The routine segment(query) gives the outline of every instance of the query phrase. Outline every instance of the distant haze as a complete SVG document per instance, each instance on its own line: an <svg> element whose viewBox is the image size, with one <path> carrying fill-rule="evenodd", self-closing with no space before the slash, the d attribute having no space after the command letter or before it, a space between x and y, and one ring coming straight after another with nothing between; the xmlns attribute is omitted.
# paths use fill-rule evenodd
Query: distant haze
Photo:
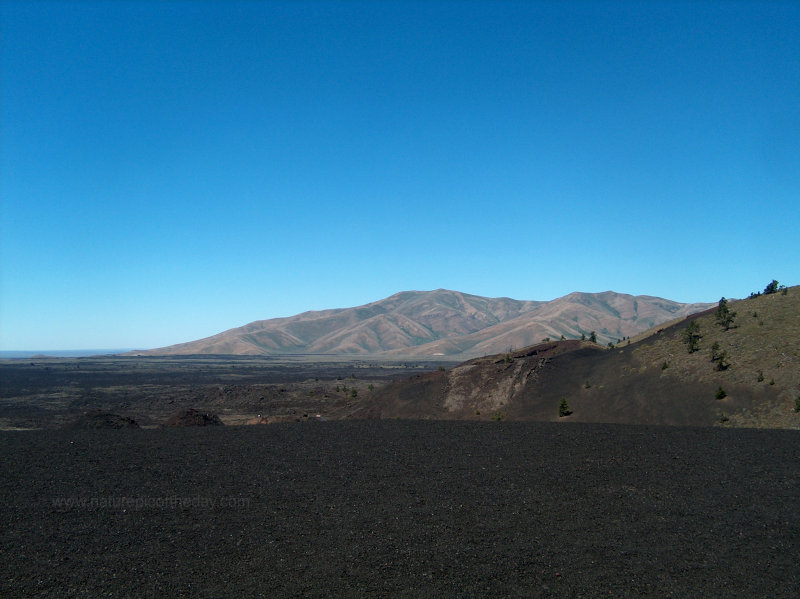
<svg viewBox="0 0 800 599"><path fill-rule="evenodd" d="M84 357L124 353L131 350L128 348L123 349L87 349L65 350L39 350L17 351L0 351L0 359L10 359L27 358L43 356L50 357Z"/></svg>

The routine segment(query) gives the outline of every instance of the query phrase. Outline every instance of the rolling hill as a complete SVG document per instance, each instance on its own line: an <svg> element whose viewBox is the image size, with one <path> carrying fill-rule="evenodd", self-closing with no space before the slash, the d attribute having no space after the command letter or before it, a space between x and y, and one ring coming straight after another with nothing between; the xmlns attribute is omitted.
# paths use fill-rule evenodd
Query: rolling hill
<svg viewBox="0 0 800 599"><path fill-rule="evenodd" d="M137 355L218 354L256 355L317 354L409 356L448 356L463 359L530 345L546 338L579 338L594 331L602 344L638 334L661 323L706 309L712 304L686 304L650 296L633 296L610 291L602 293L573 293L548 302L482 297L454 291L440 289L433 291L407 291L359 307L307 312L291 317L257 321L203 339L157 349L130 352Z"/></svg>
<svg viewBox="0 0 800 599"><path fill-rule="evenodd" d="M671 425L729 425L786 428L800 428L800 412L796 411L800 396L800 287L792 287L783 292L729 302L736 316L727 330L715 320L715 307L652 330L632 342L626 341L612 349L575 340L545 342L511 353L473 359L451 369L422 374L387 386L362 403L351 416L366 418L500 419ZM683 337L690 322L699 328L699 348L691 354ZM561 402L565 401L570 415L559 415Z"/></svg>

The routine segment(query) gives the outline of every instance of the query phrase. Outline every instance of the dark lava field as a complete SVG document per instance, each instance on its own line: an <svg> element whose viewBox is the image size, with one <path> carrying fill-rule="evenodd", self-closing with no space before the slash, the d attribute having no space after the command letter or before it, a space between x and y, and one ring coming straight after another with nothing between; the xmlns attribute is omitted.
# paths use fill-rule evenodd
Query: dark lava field
<svg viewBox="0 0 800 599"><path fill-rule="evenodd" d="M566 423L346 421L165 429L0 431L0 596L7 597L638 597L800 597L800 431L658 427Z"/></svg>
<svg viewBox="0 0 800 599"><path fill-rule="evenodd" d="M88 412L99 410L132 419L143 428L159 427L176 411L194 409L216 413L224 424L244 424L255 418L264 417L271 422L304 420L317 415L330 420L346 418L377 390L391 381L436 369L444 362L346 360L320 356L294 356L275 358L260 356L187 356L145 357L98 356L83 358L41 358L0 360L0 429L56 429L69 427Z"/></svg>

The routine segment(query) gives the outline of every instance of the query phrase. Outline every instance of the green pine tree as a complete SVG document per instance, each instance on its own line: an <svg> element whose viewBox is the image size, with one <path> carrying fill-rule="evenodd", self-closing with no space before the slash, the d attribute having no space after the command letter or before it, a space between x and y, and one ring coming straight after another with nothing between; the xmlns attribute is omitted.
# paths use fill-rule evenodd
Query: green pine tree
<svg viewBox="0 0 800 599"><path fill-rule="evenodd" d="M558 411L559 417L564 417L569 415L573 412L569 408L568 401L563 396L560 402Z"/></svg>
<svg viewBox="0 0 800 599"><path fill-rule="evenodd" d="M699 343L702 336L700 333L700 327L696 320L692 320L684 331L683 334L683 339L687 346L689 354L699 350Z"/></svg>
<svg viewBox="0 0 800 599"><path fill-rule="evenodd" d="M724 330L728 330L731 326L736 315L736 312L731 311L728 305L728 300L724 297L722 297L719 302L718 307L715 313L715 317L718 324L722 326Z"/></svg>

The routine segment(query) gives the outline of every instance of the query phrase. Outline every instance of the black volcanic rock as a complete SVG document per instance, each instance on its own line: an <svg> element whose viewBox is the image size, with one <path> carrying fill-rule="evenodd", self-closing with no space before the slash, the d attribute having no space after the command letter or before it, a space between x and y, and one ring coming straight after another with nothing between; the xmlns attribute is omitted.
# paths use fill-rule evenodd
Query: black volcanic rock
<svg viewBox="0 0 800 599"><path fill-rule="evenodd" d="M130 418L99 410L94 410L84 414L66 427L73 430L107 429L140 428L137 422Z"/></svg>
<svg viewBox="0 0 800 599"><path fill-rule="evenodd" d="M212 413L204 412L192 409L180 410L172 414L163 425L166 427L179 427L202 426L218 426L224 424L217 415Z"/></svg>
<svg viewBox="0 0 800 599"><path fill-rule="evenodd" d="M800 431L594 425L567 423L361 421L328 422L313 428L293 423L265 426L219 427L209 430L143 430L128 436L115 431L32 431L0 434L0 504L4 509L0 538L0 595L7 597L221 597L518 598L699 597L708 598L797 597L800 581L796 550L800 545Z"/></svg>

